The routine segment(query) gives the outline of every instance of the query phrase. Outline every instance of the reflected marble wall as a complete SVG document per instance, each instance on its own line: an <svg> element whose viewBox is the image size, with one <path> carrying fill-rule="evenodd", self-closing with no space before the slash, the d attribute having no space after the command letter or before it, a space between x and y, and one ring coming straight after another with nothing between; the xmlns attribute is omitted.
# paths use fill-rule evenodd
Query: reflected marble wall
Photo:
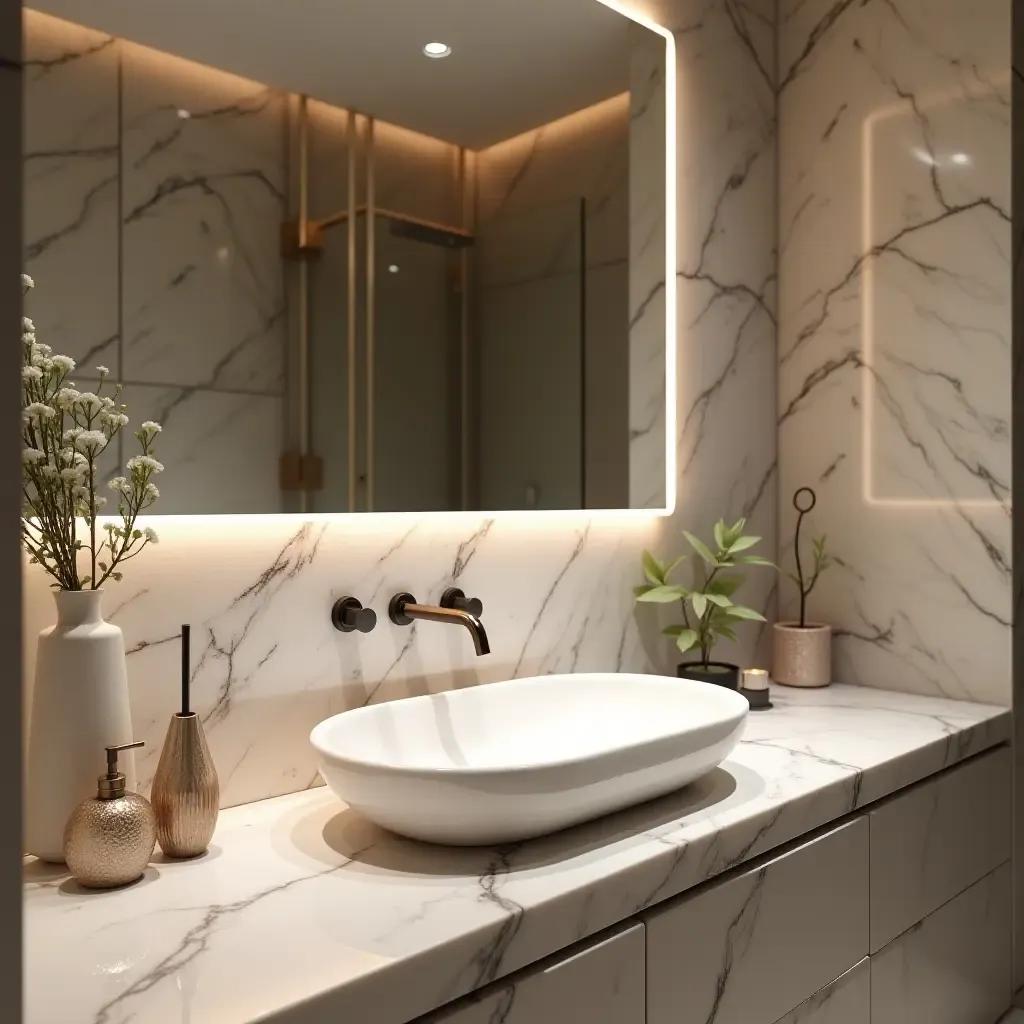
<svg viewBox="0 0 1024 1024"><path fill-rule="evenodd" d="M629 371L627 346L631 162L629 96L621 94L478 152L475 159L477 240L472 251L480 385L480 503L481 508L628 508L628 398L625 385ZM664 355L664 330L658 341ZM664 480L663 459L658 480Z"/></svg>
<svg viewBox="0 0 1024 1024"><path fill-rule="evenodd" d="M666 142L663 128L666 108L666 52L661 39L639 28L633 30L630 60L629 163L629 295L628 506L636 508L663 508L667 502L664 468L666 454L665 391L666 367L662 327L666 318L665 246Z"/></svg>
<svg viewBox="0 0 1024 1024"><path fill-rule="evenodd" d="M125 383L124 396L134 423L154 418L167 427L157 452L175 470L162 479L162 513L187 512L199 487L207 511L276 511L280 506L276 459L266 454L280 451L284 401L285 304L277 225L283 220L285 163L282 96L254 83L29 11L25 13L25 215L26 269L38 282L29 305L41 339L80 362L74 378L82 387L95 384L97 364ZM133 438L124 439L122 459L136 450Z"/></svg>
<svg viewBox="0 0 1024 1024"><path fill-rule="evenodd" d="M683 528L706 534L717 517L748 514L754 531L772 539L775 531L775 109L772 74L774 2L718 5L690 0L655 0L637 5L676 33L679 82L678 347L678 501L674 516L516 518L365 516L304 524L296 519L169 519L156 522L163 539L107 597L107 610L125 631L136 733L148 746L139 763L144 780L150 777L176 696L178 623L192 622L196 663L193 702L204 718L226 806L307 787L317 780L307 732L321 717L343 708L404 695L540 672L623 669L671 671L677 658L658 630L662 609L635 610L630 589L638 580L641 548L678 552ZM399 588L434 601L452 581L484 599L493 655L475 660L464 632L426 623L398 631L384 622L387 599ZM328 621L332 600L348 592L373 605L383 623L370 635L340 635ZM52 602L42 577L28 574L26 626L29 642L52 618ZM718 652L746 663L764 663L763 630L752 623L742 631L740 648ZM746 602L770 613L775 580L766 572L751 579Z"/></svg>
<svg viewBox="0 0 1024 1024"><path fill-rule="evenodd" d="M34 304L31 313L41 339L87 366L117 364L119 337L118 298L118 178L119 174L118 49L114 38L27 11L24 44L24 190L23 223L26 272L33 276L47 301Z"/></svg>
<svg viewBox="0 0 1024 1024"><path fill-rule="evenodd" d="M835 674L846 681L1000 703L1009 703L1011 594L1010 511L1010 5L1008 0L983 0L966 6L950 0L897 0L887 4L837 5L824 0L784 0L780 7L779 84L781 200L779 430L783 541L794 527L789 497L802 484L818 489L814 528L826 533L839 564L823 577L813 601L813 613L837 630Z"/></svg>

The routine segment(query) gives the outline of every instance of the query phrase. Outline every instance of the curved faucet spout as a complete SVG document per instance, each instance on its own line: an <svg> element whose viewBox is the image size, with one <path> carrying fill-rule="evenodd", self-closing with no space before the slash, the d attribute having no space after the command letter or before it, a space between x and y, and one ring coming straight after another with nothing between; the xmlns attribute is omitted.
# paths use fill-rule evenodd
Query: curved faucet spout
<svg viewBox="0 0 1024 1024"><path fill-rule="evenodd" d="M478 617L465 610L417 604L411 595L399 594L392 599L389 609L390 618L397 624L406 625L415 620L421 620L460 625L466 629L472 637L476 654L482 656L490 653L489 642L485 628Z"/></svg>

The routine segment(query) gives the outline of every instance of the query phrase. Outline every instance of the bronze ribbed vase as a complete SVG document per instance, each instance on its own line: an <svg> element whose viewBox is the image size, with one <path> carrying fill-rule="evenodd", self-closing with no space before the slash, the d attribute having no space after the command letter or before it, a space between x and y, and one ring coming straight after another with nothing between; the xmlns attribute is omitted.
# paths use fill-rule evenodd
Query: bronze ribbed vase
<svg viewBox="0 0 1024 1024"><path fill-rule="evenodd" d="M172 715L152 788L151 799L156 818L157 841L165 855L178 858L196 857L206 851L213 835L219 811L219 782L200 721L196 713Z"/></svg>

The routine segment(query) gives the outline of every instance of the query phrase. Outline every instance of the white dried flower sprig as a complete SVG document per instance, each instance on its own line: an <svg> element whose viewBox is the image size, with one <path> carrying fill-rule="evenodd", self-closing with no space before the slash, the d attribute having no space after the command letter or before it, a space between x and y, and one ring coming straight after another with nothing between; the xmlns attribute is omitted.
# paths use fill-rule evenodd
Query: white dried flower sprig
<svg viewBox="0 0 1024 1024"><path fill-rule="evenodd" d="M123 579L119 566L159 539L152 527L138 528L137 517L160 496L152 477L165 469L153 454L153 441L163 428L147 420L135 434L142 451L124 465L130 475L114 478L108 485L116 494L119 522L106 522L97 534L97 516L108 500L97 494L100 474L97 461L129 422L125 405L117 403L122 389L118 383L110 396L103 393L110 370L102 365L95 368L101 381L94 391L82 392L67 377L77 368L74 360L37 341L33 320L22 318L22 443L22 538L32 563L38 563L66 590L97 589L108 579ZM23 296L35 285L31 278L22 274ZM86 542L79 538L78 520L83 519L88 531ZM89 563L84 574L79 570L79 560Z"/></svg>

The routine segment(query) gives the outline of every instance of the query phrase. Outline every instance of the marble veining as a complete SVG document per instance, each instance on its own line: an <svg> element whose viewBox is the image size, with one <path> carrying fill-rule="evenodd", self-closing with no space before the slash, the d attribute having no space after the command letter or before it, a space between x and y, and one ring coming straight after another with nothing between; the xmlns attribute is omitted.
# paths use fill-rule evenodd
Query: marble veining
<svg viewBox="0 0 1024 1024"><path fill-rule="evenodd" d="M135 728L148 747L140 764L144 780L151 777L168 715L175 710L179 623L191 621L198 663L194 683L196 705L204 716L225 806L305 789L317 779L306 737L316 722L345 707L455 686L554 671L674 671L675 651L659 631L671 610L634 607L630 588L641 581L638 556L645 546L667 554L681 550L683 528L707 535L715 519L747 514L768 558L775 554L774 291L775 254L774 99L763 69L771 66L773 4L765 0L739 5L674 0L637 7L676 33L679 104L678 232L678 500L672 517L563 516L553 520L456 516L444 521L406 516L350 517L303 524L293 519L166 519L155 522L162 539L107 596L106 609L125 632ZM349 592L373 603L382 619L390 594L404 588L429 601L454 580L483 599L494 655L476 660L455 631L381 628L366 637L341 636L329 624L332 600ZM53 609L44 578L26 576L26 631L30 678L35 634L53 620ZM719 653L742 663L766 663L768 634L753 624L740 632L741 644ZM770 614L775 595L772 575L751 575L744 601ZM256 114L229 121L255 124Z"/></svg>
<svg viewBox="0 0 1024 1024"><path fill-rule="evenodd" d="M815 616L834 625L836 674L850 681L1008 704L1010 691L1011 554L1010 549L1010 4L1000 0L937 8L927 0L851 3L822 0L782 0L779 25L780 227L779 439L783 537L790 535L795 515L787 498L800 485L814 486L819 498L812 529L827 533L838 563L815 593ZM784 606L793 606L787 583Z"/></svg>
<svg viewBox="0 0 1024 1024"><path fill-rule="evenodd" d="M284 384L284 282L277 227L284 218L283 96L264 86L123 42L122 143L125 349L122 371L124 380L281 394Z"/></svg>
<svg viewBox="0 0 1024 1024"><path fill-rule="evenodd" d="M48 301L31 312L41 340L88 367L99 363L116 367L119 341L118 298L118 171L119 166L118 63L116 41L109 36L25 11L23 77L24 99L24 269L43 286L49 280Z"/></svg>
<svg viewBox="0 0 1024 1024"><path fill-rule="evenodd" d="M705 779L678 793L547 838L494 850L448 849L401 840L363 821L322 789L236 808L222 814L209 857L190 862L155 861L140 885L99 899L82 893L59 873L30 864L26 870L26 983L28 1024L73 1019L105 1024L191 1022L195 1024L241 1024L255 1018L277 1021L287 1008L294 1024L335 1016L371 1024L399 1024L509 973L961 759L1009 738L1009 713L993 707L837 685L827 692L777 694L777 711L749 718L746 737L727 762ZM284 586L298 552L290 552L263 586ZM52 964L60 961L63 984L52 985ZM305 537L302 550L310 551L317 538Z"/></svg>

